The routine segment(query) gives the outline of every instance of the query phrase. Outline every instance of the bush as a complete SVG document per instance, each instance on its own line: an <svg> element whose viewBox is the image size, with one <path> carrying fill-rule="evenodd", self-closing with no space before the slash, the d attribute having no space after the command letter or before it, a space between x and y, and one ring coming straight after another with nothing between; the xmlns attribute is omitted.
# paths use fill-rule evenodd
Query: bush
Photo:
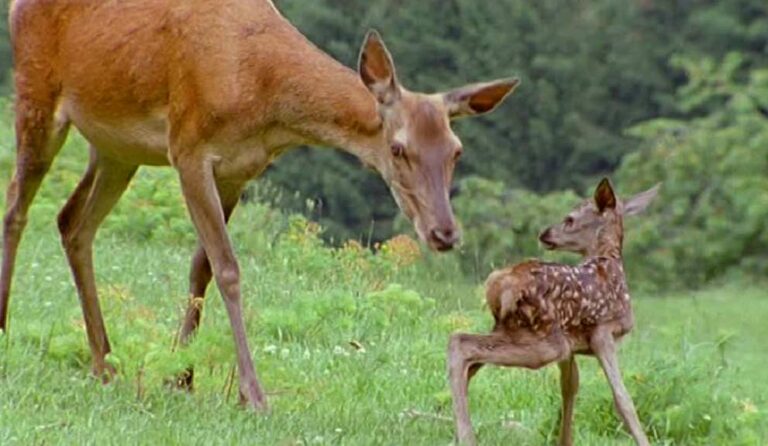
<svg viewBox="0 0 768 446"><path fill-rule="evenodd" d="M724 101L721 110L687 122L668 120L655 120L633 128L631 134L647 139L648 143L642 151L627 156L616 175L625 190L640 189L659 181L663 182L662 192L650 215L638 222L627 244L627 256L634 260L627 265L630 272L657 286L698 286L734 271L756 277L768 276L768 199L768 120L764 111L768 108L768 69L754 70L746 83L733 80L740 60L738 55L732 55L719 66L708 60L693 62L683 59L678 62L689 72L690 84L679 92L681 107L692 110L704 103Z"/></svg>
<svg viewBox="0 0 768 446"><path fill-rule="evenodd" d="M571 191L557 192L541 195L522 189L507 190L503 183L472 176L462 182L461 193L455 200L456 212L463 228L464 240L460 255L461 262L465 271L473 273L479 277L484 277L491 269L518 262L525 258L541 255L542 251L538 245L538 234L548 226L560 221L572 207L579 203L579 198Z"/></svg>

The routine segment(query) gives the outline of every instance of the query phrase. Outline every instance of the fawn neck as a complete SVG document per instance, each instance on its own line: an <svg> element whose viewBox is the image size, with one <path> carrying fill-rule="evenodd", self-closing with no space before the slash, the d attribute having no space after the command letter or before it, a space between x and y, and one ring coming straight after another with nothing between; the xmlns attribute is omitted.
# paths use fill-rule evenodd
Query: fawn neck
<svg viewBox="0 0 768 446"><path fill-rule="evenodd" d="M588 251L585 256L589 258L596 257L604 257L614 259L621 260L622 256L623 242L623 223L620 217L617 217L617 220L601 229L598 235L596 245L593 250Z"/></svg>

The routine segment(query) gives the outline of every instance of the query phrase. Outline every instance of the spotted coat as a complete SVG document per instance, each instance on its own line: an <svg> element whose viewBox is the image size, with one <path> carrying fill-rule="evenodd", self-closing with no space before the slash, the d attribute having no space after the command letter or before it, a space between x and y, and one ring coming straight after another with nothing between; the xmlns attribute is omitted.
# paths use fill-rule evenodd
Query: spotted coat
<svg viewBox="0 0 768 446"><path fill-rule="evenodd" d="M600 256L588 258L577 266L543 262L536 260L527 261L492 273L486 283L486 297L488 305L494 316L497 330L516 332L522 329L542 335L550 334L557 327L570 337L589 334L597 325L615 321L627 321L618 335L622 335L630 330L632 317L630 299L621 260L617 258Z"/></svg>

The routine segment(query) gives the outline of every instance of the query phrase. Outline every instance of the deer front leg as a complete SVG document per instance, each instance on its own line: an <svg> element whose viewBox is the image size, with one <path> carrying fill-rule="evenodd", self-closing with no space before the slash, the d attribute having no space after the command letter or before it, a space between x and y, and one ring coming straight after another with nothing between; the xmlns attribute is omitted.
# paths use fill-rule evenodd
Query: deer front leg
<svg viewBox="0 0 768 446"><path fill-rule="evenodd" d="M189 295L190 299L187 307L179 338L179 343L182 347L187 345L198 328L207 288L213 276L210 263L202 244L199 241L191 262L189 280ZM226 223L228 221L240 198L242 187L234 185L219 191ZM191 366L176 378L178 387L189 391L193 390L194 371Z"/></svg>
<svg viewBox="0 0 768 446"><path fill-rule="evenodd" d="M572 427L575 399L579 386L579 376L578 367L574 356L558 363L560 371L562 401L562 405L560 429L560 446L571 446L573 443L573 438Z"/></svg>
<svg viewBox="0 0 768 446"><path fill-rule="evenodd" d="M468 385L471 378L483 363L511 367L522 367L535 369L566 357L570 354L567 343L561 336L554 335L546 338L523 334L513 338L503 333L494 333L489 335L456 334L451 337L448 354L448 368L450 385L452 393L458 444L475 445L476 441L472 428L468 405Z"/></svg>
<svg viewBox="0 0 768 446"><path fill-rule="evenodd" d="M213 167L210 161L203 156L193 156L177 159L176 166L179 172L181 184L186 203L204 250L210 262L217 285L222 295L232 328L236 348L240 387L241 401L246 402L257 409L267 409L266 398L257 377L248 345L242 314L239 267L227 233L225 216L218 190L231 190L234 186L220 183L218 189L214 178Z"/></svg>
<svg viewBox="0 0 768 446"><path fill-rule="evenodd" d="M646 446L650 445L647 437L643 430L638 418L635 407L629 394L625 387L620 373L614 338L609 330L598 330L593 336L590 342L591 348L597 357L610 384L613 394L616 408L637 444L642 446Z"/></svg>

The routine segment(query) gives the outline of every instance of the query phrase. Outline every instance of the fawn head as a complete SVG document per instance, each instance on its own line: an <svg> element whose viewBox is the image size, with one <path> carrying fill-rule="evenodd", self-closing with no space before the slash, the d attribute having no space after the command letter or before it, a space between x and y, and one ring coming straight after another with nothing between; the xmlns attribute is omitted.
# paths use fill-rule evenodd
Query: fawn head
<svg viewBox="0 0 768 446"><path fill-rule="evenodd" d="M426 94L408 91L398 81L393 60L378 33L370 30L362 47L359 62L359 73L363 82L376 99L382 123L382 137L377 148L379 154L371 162L387 183L400 209L413 223L419 238L436 251L450 250L460 239L460 232L456 224L449 197L454 168L463 151L461 142L451 128L451 119L483 114L493 110L519 85L519 79L508 79L466 86L449 92Z"/></svg>
<svg viewBox="0 0 768 446"><path fill-rule="evenodd" d="M645 210L658 194L660 184L625 201L619 200L616 196L610 181L605 177L596 188L593 199L588 199L571 211L561 223L552 226L543 231L539 238L541 242L547 249L567 251L579 253L585 256L610 255L620 255L623 241L623 217L638 214Z"/></svg>

